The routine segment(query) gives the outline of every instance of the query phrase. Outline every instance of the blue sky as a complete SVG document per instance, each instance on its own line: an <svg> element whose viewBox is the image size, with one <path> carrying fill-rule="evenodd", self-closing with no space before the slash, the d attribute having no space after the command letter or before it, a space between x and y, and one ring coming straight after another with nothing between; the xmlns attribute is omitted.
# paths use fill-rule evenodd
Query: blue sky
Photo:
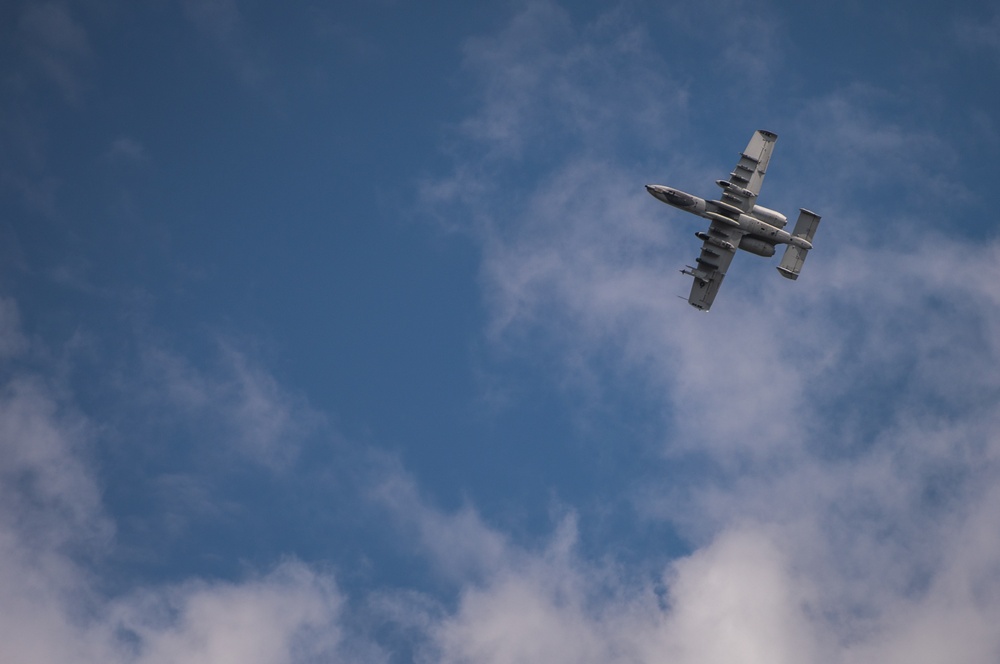
<svg viewBox="0 0 1000 664"><path fill-rule="evenodd" d="M458 3L299 3L293 8L237 0L8 2L0 12L0 625L3 662L733 662L995 662L1000 655L1000 245L992 175L1000 148L1000 14L987 3L842 3L821 7L782 2ZM771 260L739 255L711 313L701 314L678 299L691 285L677 270L697 255L699 222L651 199L643 184L668 184L707 198L757 128L780 135L759 203L792 216L800 205L824 216L800 280L781 280Z"/></svg>

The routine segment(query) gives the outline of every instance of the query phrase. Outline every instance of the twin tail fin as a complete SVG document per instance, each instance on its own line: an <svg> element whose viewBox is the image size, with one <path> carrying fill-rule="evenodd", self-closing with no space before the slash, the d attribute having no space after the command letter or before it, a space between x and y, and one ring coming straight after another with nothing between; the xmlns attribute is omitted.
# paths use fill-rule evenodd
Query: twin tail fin
<svg viewBox="0 0 1000 664"><path fill-rule="evenodd" d="M798 277L809 249L789 244L777 269L782 276L794 280ZM804 240L811 245L821 217L806 209L800 209L800 213L792 233L793 237Z"/></svg>

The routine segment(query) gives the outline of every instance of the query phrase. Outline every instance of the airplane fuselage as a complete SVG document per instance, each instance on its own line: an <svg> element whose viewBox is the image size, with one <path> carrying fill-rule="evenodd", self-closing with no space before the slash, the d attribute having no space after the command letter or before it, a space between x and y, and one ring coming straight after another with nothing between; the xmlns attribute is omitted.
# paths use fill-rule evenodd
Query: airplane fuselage
<svg viewBox="0 0 1000 664"><path fill-rule="evenodd" d="M671 206L716 222L738 228L746 234L738 247L759 255L770 256L774 254L774 244L788 244L807 250L813 248L811 243L759 218L753 214L747 214L738 208L721 201L706 200L664 185L646 185L647 191L657 199ZM780 214L755 206L753 212L763 210L762 216L784 219Z"/></svg>

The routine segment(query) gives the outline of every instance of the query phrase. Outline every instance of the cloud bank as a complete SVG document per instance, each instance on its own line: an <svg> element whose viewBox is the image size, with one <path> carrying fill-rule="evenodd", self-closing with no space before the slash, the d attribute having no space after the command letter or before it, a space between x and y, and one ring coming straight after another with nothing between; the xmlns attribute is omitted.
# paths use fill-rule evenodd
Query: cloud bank
<svg viewBox="0 0 1000 664"><path fill-rule="evenodd" d="M0 391L0 603L5 607L0 622L0 659L13 664L62 661L148 664L177 661L274 663L285 662L380 660L377 650L361 641L353 645L344 638L342 619L344 599L331 573L287 558L272 569L237 581L191 579L177 584L152 584L109 595L97 573L115 546L115 523L104 508L94 446L102 430L78 411L71 394L42 373L29 371L18 361L31 360L13 301L4 300L1 346L8 375ZM238 388L237 412L251 411L279 424L283 398L267 377L238 357L234 362ZM271 454L259 449L260 433L248 437L249 452L270 462ZM266 434L274 433L273 425L260 429Z"/></svg>
<svg viewBox="0 0 1000 664"><path fill-rule="evenodd" d="M737 263L711 316L695 316L670 295L689 286L673 273L697 247L685 222L643 195L644 166L602 147L600 130L568 113L582 96L641 108L646 97L628 98L601 84L600 68L584 66L558 80L567 99L561 136L577 147L555 163L541 153L510 152L500 164L496 156L531 133L507 136L526 117L545 116L547 101L531 107L532 95L508 91L502 102L484 94L481 108L463 125L472 143L486 146L484 162L460 162L455 172L538 168L536 181L513 198L503 185L480 180L467 229L484 247L482 275L491 308L493 334L510 352L528 355L527 338L559 357L564 382L598 381L597 391L624 391L637 381L643 398L658 400L670 434L660 442L665 459L700 458L714 473L636 490L636 509L679 525L697 546L690 556L673 564L662 578L668 600L661 608L652 599L654 584L593 602L588 596L602 586L580 571L567 588L544 583L559 572L510 571L469 592L439 638L445 661L542 661L567 653L565 661L827 661L831 662L992 661L1000 654L1000 639L987 628L999 618L997 521L997 398L1000 394L1000 319L996 241L938 234L933 210L911 208L891 218L870 219L849 188L868 186L855 180L859 151L872 153L897 177L900 164L922 165L909 179L962 194L954 160L921 158L946 143L929 128L890 124L866 110L871 90L843 89L811 101L787 121L823 148L826 182L840 182L841 200L820 197L830 207L803 279L791 285L747 256ZM557 6L527 9L493 42L471 42L468 61L487 89L511 87L511 73L529 67L529 58L494 68L497 53L532 53L530 61L558 61L586 41L596 63L610 56L586 39L595 25L642 43L632 24L613 13L576 28ZM800 198L811 191L808 168L800 178L782 180ZM641 135L646 127L619 113L617 131ZM658 111L683 127L684 113L667 98ZM772 170L783 165L780 141ZM669 154L668 169L685 165ZM524 90L545 86L520 80Z"/></svg>

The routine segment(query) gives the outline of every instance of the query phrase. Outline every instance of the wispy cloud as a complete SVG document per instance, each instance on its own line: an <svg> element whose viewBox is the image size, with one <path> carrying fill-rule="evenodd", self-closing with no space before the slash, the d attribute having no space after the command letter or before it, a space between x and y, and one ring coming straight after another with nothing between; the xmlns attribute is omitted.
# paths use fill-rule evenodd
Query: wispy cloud
<svg viewBox="0 0 1000 664"><path fill-rule="evenodd" d="M712 61L712 67L724 72L725 88L714 91L722 98L731 95L748 103L760 103L774 92L774 85L782 66L786 50L781 40L785 28L783 14L769 2L752 3L748 0L710 0L692 5L677 3L659 5L652 23L656 26L653 33L672 38L682 38L686 35L697 35L698 55ZM699 67L688 73L708 78ZM711 25L711 35L705 32L707 25Z"/></svg>
<svg viewBox="0 0 1000 664"><path fill-rule="evenodd" d="M22 330L20 312L16 302L10 298L0 298L0 360L17 357L27 350L28 341Z"/></svg>
<svg viewBox="0 0 1000 664"><path fill-rule="evenodd" d="M926 210L930 205L942 213L973 201L974 197L967 184L956 175L956 167L960 162L959 147L936 127L921 127L905 120L899 109L909 101L899 98L894 92L863 85L853 85L807 101L789 124L797 134L800 151L793 156L801 162L800 178L801 188L795 183L795 196L810 196L814 201L808 205L826 208L842 205L845 200L844 192L851 192L852 197L880 215L879 229L888 228L895 232L900 216ZM809 188L809 182L822 184ZM843 208L844 213L858 212Z"/></svg>
<svg viewBox="0 0 1000 664"><path fill-rule="evenodd" d="M86 80L82 71L92 59L92 51L86 31L71 13L66 3L60 2L27 3L18 21L18 33L26 53L69 102L76 103L80 101L86 86Z"/></svg>
<svg viewBox="0 0 1000 664"><path fill-rule="evenodd" d="M486 526L472 507L467 506L453 514L446 514L427 505L413 479L394 462L380 466L370 497L393 517L399 532L408 540L415 541L421 552L421 556L431 561L440 573L454 582L466 583L471 579L480 578L504 563L510 551L506 538Z"/></svg>
<svg viewBox="0 0 1000 664"><path fill-rule="evenodd" d="M996 13L988 20L980 20L967 17L961 17L954 22L953 33L960 44L973 49L981 49L993 55L995 59L994 64L1000 64L1000 13Z"/></svg>
<svg viewBox="0 0 1000 664"><path fill-rule="evenodd" d="M147 162L149 158L146 148L141 142L131 137L125 136L120 136L113 140L105 153L105 157L110 160L117 162L133 164L143 164Z"/></svg>
<svg viewBox="0 0 1000 664"><path fill-rule="evenodd" d="M565 10L552 2L528 3L498 34L469 40L464 49L464 68L472 77L481 102L477 110L460 125L464 135L479 144L484 144L497 157L516 157L529 145L562 152L567 137L573 145L606 149L622 140L618 127L641 131L645 140L659 143L670 135L671 115L684 110L685 92L672 81L669 66L657 58L647 46L648 34L614 11L585 27L575 25ZM582 78L588 81L588 86L577 85Z"/></svg>
<svg viewBox="0 0 1000 664"><path fill-rule="evenodd" d="M182 4L184 15L195 27L217 47L235 71L242 83L252 88L258 88L269 82L271 74L269 66L259 50L255 48L248 34L246 25L236 0L183 0Z"/></svg>
<svg viewBox="0 0 1000 664"><path fill-rule="evenodd" d="M228 342L220 342L218 357L211 370L195 366L184 357L160 348L150 348L146 351L147 381L141 388L151 400L183 413L185 420L193 420L220 434L218 442L222 448L242 459L277 469L294 462L304 438L322 423L322 416L307 405L304 399L283 389L271 375L256 364L243 352Z"/></svg>

